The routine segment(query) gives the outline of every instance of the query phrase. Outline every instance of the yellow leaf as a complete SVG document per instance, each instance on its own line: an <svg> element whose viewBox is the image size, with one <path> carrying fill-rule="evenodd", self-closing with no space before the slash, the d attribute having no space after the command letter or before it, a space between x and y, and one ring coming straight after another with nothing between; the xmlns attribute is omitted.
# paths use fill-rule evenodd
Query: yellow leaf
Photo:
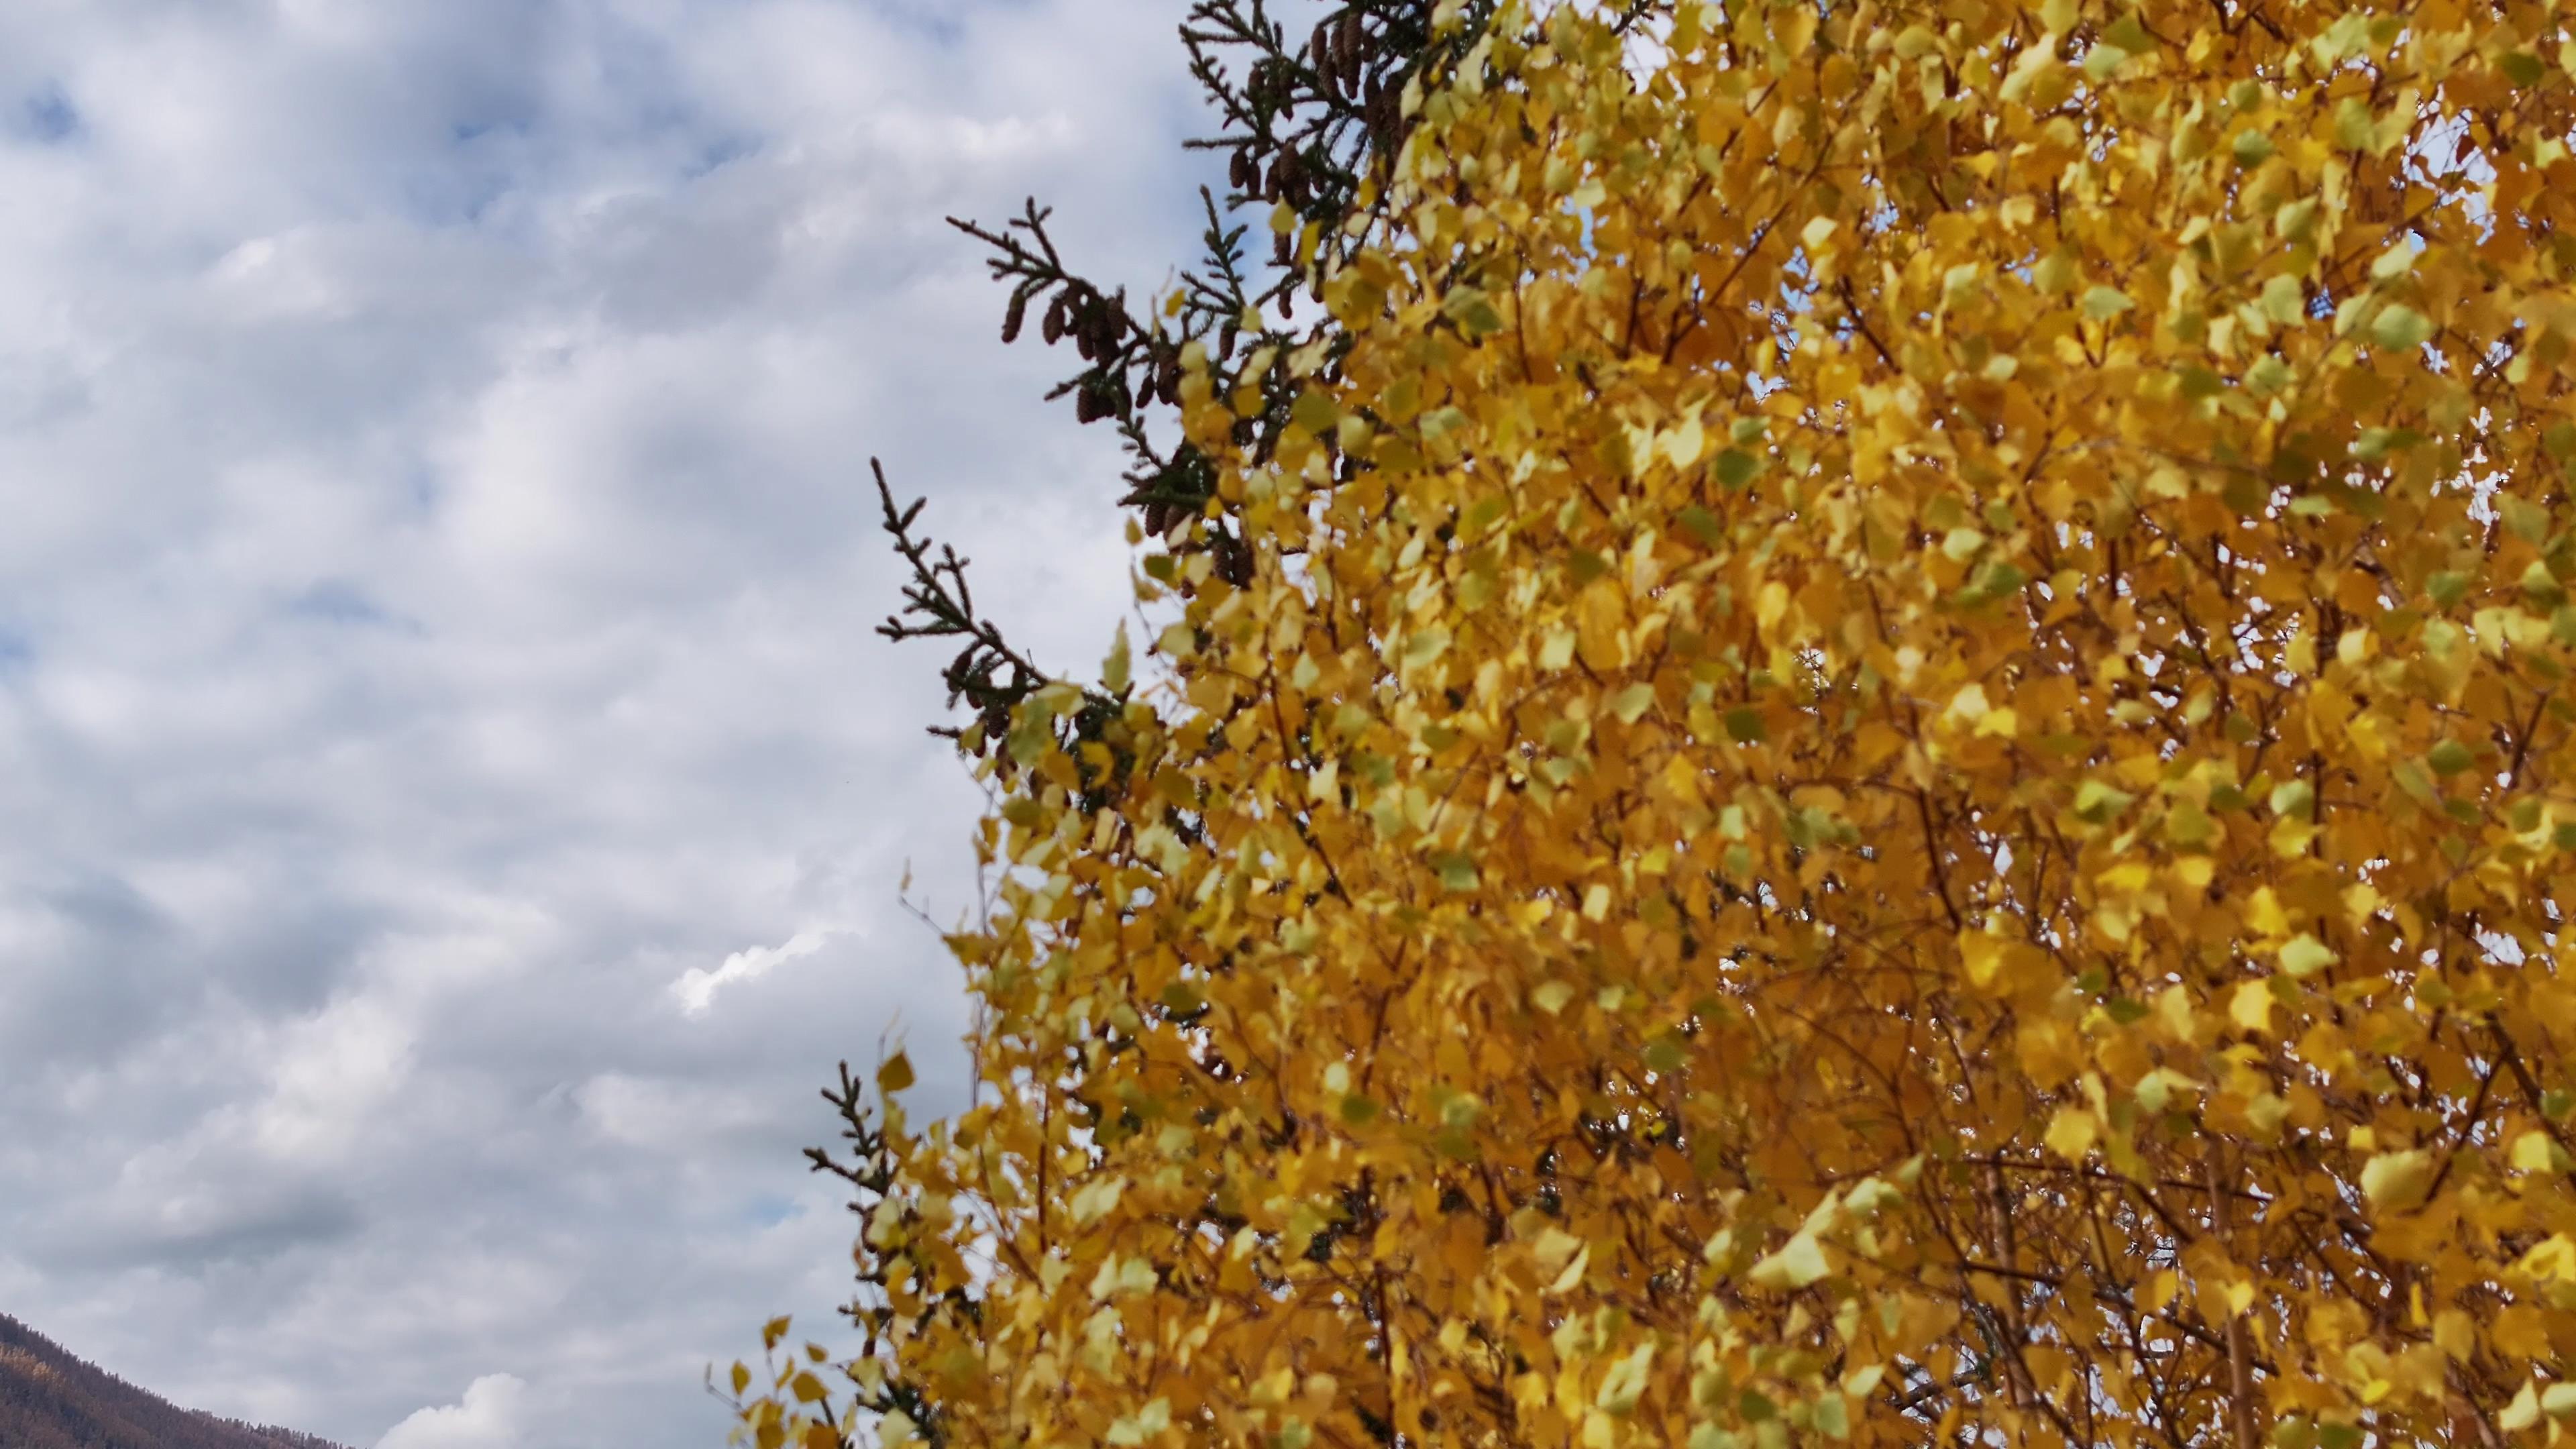
<svg viewBox="0 0 2576 1449"><path fill-rule="evenodd" d="M2431 1153L2423 1148L2375 1155L2364 1164L2360 1177L2363 1194L2373 1209L2382 1212L2405 1211L2421 1205L2435 1173L2434 1160Z"/></svg>
<svg viewBox="0 0 2576 1449"><path fill-rule="evenodd" d="M1640 682L1627 687L1614 696L1609 705L1609 712L1624 723L1632 724L1655 703L1655 692L1652 685Z"/></svg>
<svg viewBox="0 0 2576 1449"><path fill-rule="evenodd" d="M2552 1235L2529 1250L2517 1264L2519 1271L2531 1277L2553 1281L2576 1282L2576 1241L2564 1232Z"/></svg>
<svg viewBox="0 0 2576 1449"><path fill-rule="evenodd" d="M1993 936L1979 931L1967 931L1960 934L1959 943L1963 968L1971 983L1981 990L1990 990L1995 986L2004 963L2005 943Z"/></svg>
<svg viewBox="0 0 2576 1449"><path fill-rule="evenodd" d="M876 1075L876 1082L881 1092L892 1094L904 1091L913 1086L916 1078L907 1054L899 1051L881 1063Z"/></svg>
<svg viewBox="0 0 2576 1449"><path fill-rule="evenodd" d="M2308 976L2339 960L2339 955L2309 934L2303 933L2282 946L2278 953L2279 964L2286 973L2294 977Z"/></svg>
<svg viewBox="0 0 2576 1449"><path fill-rule="evenodd" d="M2087 1156L2099 1135L2100 1123L2091 1111L2073 1108L2061 1108L2054 1115L2045 1136L2050 1150L2071 1161L2081 1161Z"/></svg>
<svg viewBox="0 0 2576 1449"><path fill-rule="evenodd" d="M2289 934L2290 921L2270 886L2258 888L2246 901L2245 916L2248 925L2256 934L2266 937L2277 937ZM2279 791L2274 793L2275 809L2279 809Z"/></svg>
<svg viewBox="0 0 2576 1449"><path fill-rule="evenodd" d="M2525 1381L2515 1396L2497 1415L2498 1426L2509 1432L2519 1432L2536 1424L2541 1416L2541 1407L2537 1390L2531 1382Z"/></svg>
<svg viewBox="0 0 2576 1449"><path fill-rule="evenodd" d="M1747 1280L1755 1286L1775 1290L1804 1288L1829 1276L1831 1269L1820 1244L1811 1232L1801 1232L1790 1239L1780 1250L1757 1261L1747 1272Z"/></svg>
<svg viewBox="0 0 2576 1449"><path fill-rule="evenodd" d="M2248 1032L2266 1034L2271 1031L2270 1014L2275 1002L2269 980L2257 980L2239 984L2231 998L2230 1017L2238 1027Z"/></svg>

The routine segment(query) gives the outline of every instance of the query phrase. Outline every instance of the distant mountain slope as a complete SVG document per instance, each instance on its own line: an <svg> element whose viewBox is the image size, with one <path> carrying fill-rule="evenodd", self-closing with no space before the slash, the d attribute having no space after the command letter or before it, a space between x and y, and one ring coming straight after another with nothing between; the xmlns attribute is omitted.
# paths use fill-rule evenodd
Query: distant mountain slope
<svg viewBox="0 0 2576 1449"><path fill-rule="evenodd" d="M328 1441L284 1429L256 1427L177 1407L151 1393L84 1362L12 1318L0 1314L0 1449L341 1449Z"/></svg>

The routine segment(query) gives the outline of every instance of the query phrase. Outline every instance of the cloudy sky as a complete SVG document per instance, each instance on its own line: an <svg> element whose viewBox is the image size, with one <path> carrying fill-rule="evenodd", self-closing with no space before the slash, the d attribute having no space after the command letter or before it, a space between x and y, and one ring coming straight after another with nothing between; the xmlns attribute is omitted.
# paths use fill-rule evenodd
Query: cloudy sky
<svg viewBox="0 0 2576 1449"><path fill-rule="evenodd" d="M1195 169L1173 145L1197 120L1171 31L1182 0L8 0L0 17L0 1033L0 1309L178 1402L390 1449L706 1449L723 1437L701 1370L744 1350L773 1311L822 1321L844 1284L844 1220L796 1154L831 1127L813 1089L899 1022L917 1048L952 1042L963 1020L951 970L896 892L909 861L918 903L951 917L972 899L963 846L978 797L934 740L936 652L874 638L898 585L874 526L864 460L876 452L979 560L987 594L1043 658L1088 668L1126 601L1109 440L1036 403L1049 357L997 343L998 298L942 212L998 217L1032 190L1058 201L1065 238L1119 279L1152 286L1186 253ZM921 1050L934 1099L957 1090L954 1058Z"/></svg>

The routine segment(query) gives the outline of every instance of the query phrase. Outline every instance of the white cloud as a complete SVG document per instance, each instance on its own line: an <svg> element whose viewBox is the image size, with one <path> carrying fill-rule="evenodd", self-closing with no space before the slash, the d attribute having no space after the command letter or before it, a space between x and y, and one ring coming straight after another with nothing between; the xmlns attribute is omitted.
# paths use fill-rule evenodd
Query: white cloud
<svg viewBox="0 0 2576 1449"><path fill-rule="evenodd" d="M411 1028L385 1003L363 998L337 1003L282 1033L274 1049L270 1094L257 1113L257 1139L266 1152L283 1159L344 1150L402 1081L414 1050Z"/></svg>
<svg viewBox="0 0 2576 1449"><path fill-rule="evenodd" d="M1067 357L996 342L999 297L943 214L999 217L1041 192L1075 256L1141 288L1164 279L1194 234L1179 137L1193 126L1171 0L103 0L0 7L0 511L0 1062L0 1306L118 1372L200 1408L405 1449L501 1415L520 1449L704 1449L725 1429L699 1378L781 1311L816 1325L846 1296L846 1214L796 1151L834 1130L813 1091L901 1020L932 1111L959 1100L965 1006L937 941L894 898L907 864L935 913L970 905L975 789L937 740L939 651L889 646L871 631L899 599L865 474L875 453L977 566L979 595L1039 658L1088 668L1126 604L1112 441L1038 400Z"/></svg>
<svg viewBox="0 0 2576 1449"><path fill-rule="evenodd" d="M519 1412L526 1385L510 1374L491 1374L473 1380L457 1404L419 1409L378 1439L375 1449L519 1449L524 1442L519 1425Z"/></svg>
<svg viewBox="0 0 2576 1449"><path fill-rule="evenodd" d="M688 1016L704 1015L719 991L732 984L759 979L783 963L809 956L822 948L829 936L828 931L801 931L779 946L753 946L731 953L717 969L691 968L671 983L669 990Z"/></svg>

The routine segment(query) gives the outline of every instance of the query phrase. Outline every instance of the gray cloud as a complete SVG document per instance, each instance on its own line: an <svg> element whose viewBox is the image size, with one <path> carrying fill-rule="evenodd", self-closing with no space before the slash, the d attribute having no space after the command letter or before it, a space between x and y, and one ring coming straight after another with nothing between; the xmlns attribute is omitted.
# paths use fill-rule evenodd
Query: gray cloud
<svg viewBox="0 0 2576 1449"><path fill-rule="evenodd" d="M1193 119L1170 29L1178 0L909 0L89 0L0 11L0 471L0 1113L0 1308L181 1402L395 1449L712 1445L724 1426L697 1381L781 1310L819 1324L842 1293L843 1217L795 1151L831 1130L814 1088L898 1024L927 1068L929 1106L956 1102L963 1006L935 940L894 896L908 861L934 915L967 907L974 790L920 726L938 713L935 653L893 650L869 632L896 599L864 466L878 452L979 564L985 591L1042 657L1088 668L1126 602L1109 441L1037 403L1051 359L999 348L996 296L942 213L999 216L1032 190L1061 202L1066 240L1142 287L1185 253L1191 198L1172 144Z"/></svg>

